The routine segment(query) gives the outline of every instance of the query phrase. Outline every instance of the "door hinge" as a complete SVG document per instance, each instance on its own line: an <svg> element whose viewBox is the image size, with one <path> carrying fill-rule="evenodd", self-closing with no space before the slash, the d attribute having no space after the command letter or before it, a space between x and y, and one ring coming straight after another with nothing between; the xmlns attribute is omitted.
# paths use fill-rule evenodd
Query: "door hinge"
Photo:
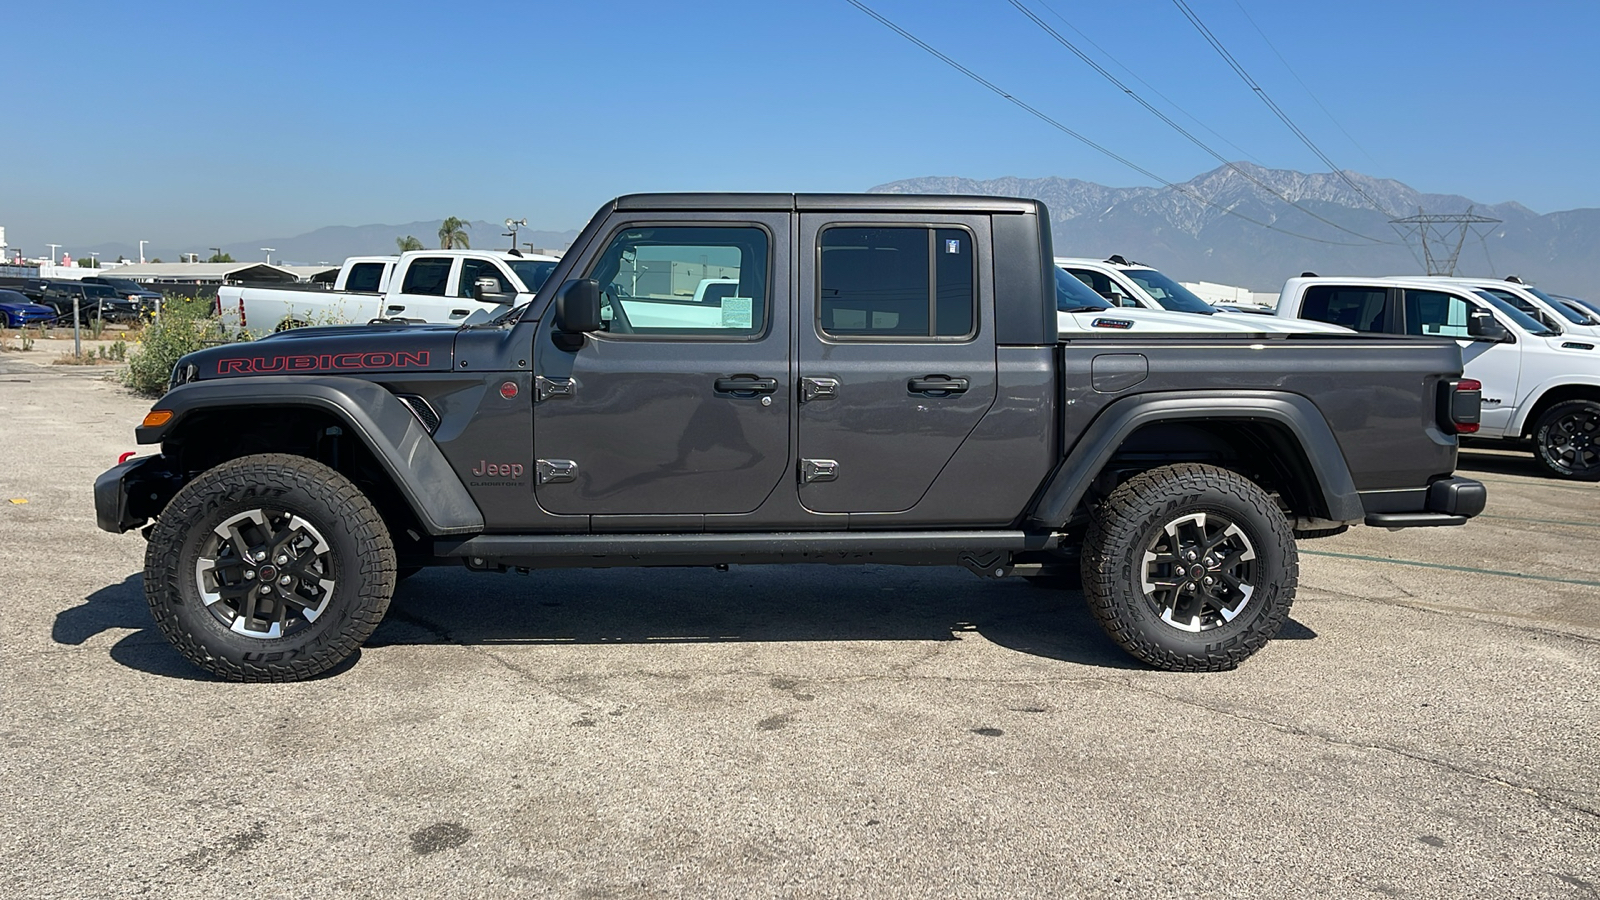
<svg viewBox="0 0 1600 900"><path fill-rule="evenodd" d="M574 460L548 459L536 459L536 471L537 483L541 485L548 484L572 482L576 480L578 472L577 464Z"/></svg>
<svg viewBox="0 0 1600 900"><path fill-rule="evenodd" d="M804 403L817 400L837 398L840 383L838 379L829 377L802 377L800 381L800 402Z"/></svg>
<svg viewBox="0 0 1600 900"><path fill-rule="evenodd" d="M576 381L572 378L559 378L553 379L540 375L535 378L535 402L540 402L556 397L571 397L575 395Z"/></svg>
<svg viewBox="0 0 1600 900"><path fill-rule="evenodd" d="M800 464L800 480L802 484L834 481L837 477L839 464L836 460L822 459L801 459Z"/></svg>

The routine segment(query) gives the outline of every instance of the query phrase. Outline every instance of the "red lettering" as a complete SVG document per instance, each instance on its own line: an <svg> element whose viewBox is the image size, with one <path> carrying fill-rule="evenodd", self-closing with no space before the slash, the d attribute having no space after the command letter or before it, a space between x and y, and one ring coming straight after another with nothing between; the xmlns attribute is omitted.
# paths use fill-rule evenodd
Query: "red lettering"
<svg viewBox="0 0 1600 900"><path fill-rule="evenodd" d="M286 357L287 368L291 370L305 370L316 369L318 366L318 361L316 356L303 355L303 356Z"/></svg>
<svg viewBox="0 0 1600 900"><path fill-rule="evenodd" d="M397 367L415 366L424 367L428 366L429 355L428 351L401 351L396 354L396 363Z"/></svg>
<svg viewBox="0 0 1600 900"><path fill-rule="evenodd" d="M386 352L367 353L362 360L366 368L387 368L393 366L394 362L394 354Z"/></svg>
<svg viewBox="0 0 1600 900"><path fill-rule="evenodd" d="M247 373L252 371L249 359L241 358L236 358L232 359L223 359L218 361L217 375L223 375L234 373Z"/></svg>
<svg viewBox="0 0 1600 900"><path fill-rule="evenodd" d="M274 372L283 370L285 363L285 358L281 357L274 357L269 360L257 357L253 361L253 368L249 371L258 372Z"/></svg>
<svg viewBox="0 0 1600 900"><path fill-rule="evenodd" d="M345 353L332 357L331 367L345 369L357 369L362 368L361 354L353 353Z"/></svg>

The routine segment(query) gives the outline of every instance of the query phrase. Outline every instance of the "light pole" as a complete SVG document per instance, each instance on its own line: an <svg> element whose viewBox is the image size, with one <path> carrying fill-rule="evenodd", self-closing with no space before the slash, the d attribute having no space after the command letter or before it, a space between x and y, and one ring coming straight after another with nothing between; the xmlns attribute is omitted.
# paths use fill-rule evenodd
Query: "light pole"
<svg viewBox="0 0 1600 900"><path fill-rule="evenodd" d="M51 243L46 245L50 248L48 259L50 265L56 265L56 260L55 253L56 249L63 245Z"/></svg>
<svg viewBox="0 0 1600 900"><path fill-rule="evenodd" d="M259 249L266 253L265 263L269 265L271 264L271 253L275 251L276 248L264 247Z"/></svg>
<svg viewBox="0 0 1600 900"><path fill-rule="evenodd" d="M145 261L144 249L145 245L148 241L144 239L140 239L138 242L139 246L139 260L140 264L144 264L146 260Z"/></svg>
<svg viewBox="0 0 1600 900"><path fill-rule="evenodd" d="M511 251L516 253L517 241L517 232L520 227L525 227L528 223L526 217L519 219L506 219L504 224L508 231L502 235L511 238Z"/></svg>
<svg viewBox="0 0 1600 900"><path fill-rule="evenodd" d="M217 257L221 257L222 251L220 247L209 247L213 252L213 256L211 261L218 261Z"/></svg>
<svg viewBox="0 0 1600 900"><path fill-rule="evenodd" d="M99 269L98 259L99 253L95 251L91 251L89 255L90 255L92 262L90 268Z"/></svg>

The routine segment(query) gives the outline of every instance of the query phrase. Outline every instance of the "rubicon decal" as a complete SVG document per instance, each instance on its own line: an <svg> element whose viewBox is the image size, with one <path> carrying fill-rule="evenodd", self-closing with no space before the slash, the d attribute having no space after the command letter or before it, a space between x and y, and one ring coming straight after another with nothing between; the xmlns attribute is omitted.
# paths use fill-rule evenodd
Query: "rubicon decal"
<svg viewBox="0 0 1600 900"><path fill-rule="evenodd" d="M220 359L217 364L217 375L261 373L427 368L431 352L425 350L413 351L349 353L243 357Z"/></svg>

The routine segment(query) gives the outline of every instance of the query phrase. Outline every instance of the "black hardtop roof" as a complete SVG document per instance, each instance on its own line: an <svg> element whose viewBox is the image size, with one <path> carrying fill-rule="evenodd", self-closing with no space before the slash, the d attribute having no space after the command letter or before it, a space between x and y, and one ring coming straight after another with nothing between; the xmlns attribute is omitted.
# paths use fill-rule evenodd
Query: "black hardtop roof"
<svg viewBox="0 0 1600 900"><path fill-rule="evenodd" d="M685 211L689 210L744 211L748 210L805 212L810 211L915 212L922 211L1025 214L1049 215L1039 200L991 196L882 193L878 194L706 193L650 193L624 195L613 200L613 208L619 210L640 210Z"/></svg>

